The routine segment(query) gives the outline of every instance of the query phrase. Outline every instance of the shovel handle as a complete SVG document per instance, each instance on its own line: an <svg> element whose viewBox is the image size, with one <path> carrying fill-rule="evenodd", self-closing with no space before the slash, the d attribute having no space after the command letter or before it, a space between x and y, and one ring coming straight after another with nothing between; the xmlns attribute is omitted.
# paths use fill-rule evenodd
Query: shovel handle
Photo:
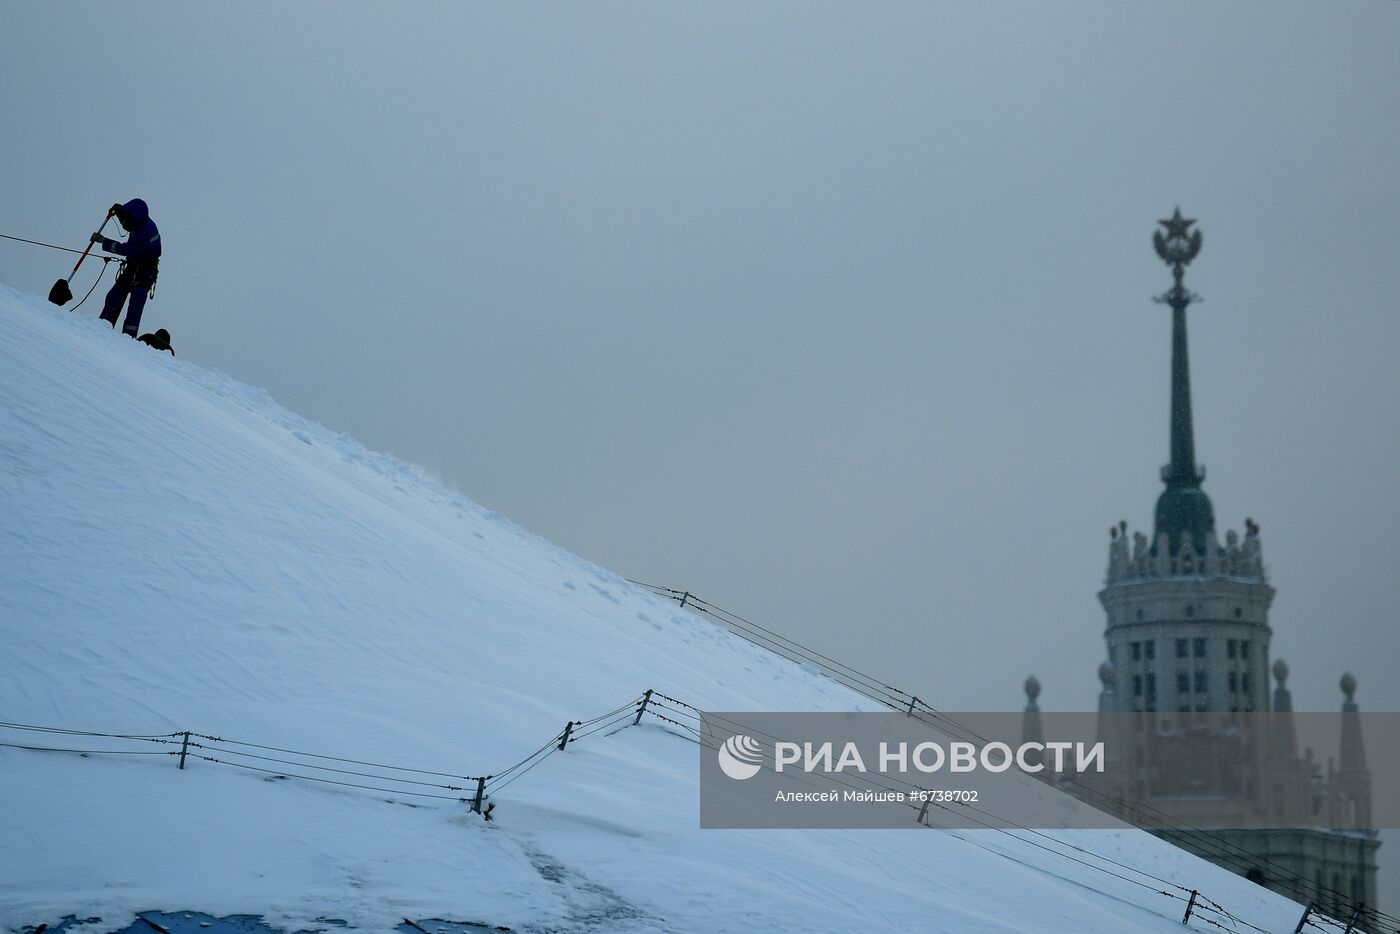
<svg viewBox="0 0 1400 934"><path fill-rule="evenodd" d="M89 240L87 247L80 256L69 277L69 280L74 276L89 253L93 245L93 241ZM114 215L114 211L109 210L101 226L98 231L99 234L103 232L106 226Z"/></svg>

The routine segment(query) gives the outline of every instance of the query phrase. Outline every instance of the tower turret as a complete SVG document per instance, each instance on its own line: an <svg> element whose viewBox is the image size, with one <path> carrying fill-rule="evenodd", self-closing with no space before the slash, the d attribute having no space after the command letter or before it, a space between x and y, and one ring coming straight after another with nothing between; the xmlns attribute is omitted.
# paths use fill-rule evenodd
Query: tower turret
<svg viewBox="0 0 1400 934"><path fill-rule="evenodd" d="M1024 684L1024 688L1027 698L1027 702L1023 715L1023 729L1022 744L1033 743L1044 744L1044 734L1040 709L1038 705L1038 697L1041 691L1040 681L1033 675L1029 675ZM1040 760L1038 755L1027 755L1027 760L1039 765Z"/></svg>
<svg viewBox="0 0 1400 934"><path fill-rule="evenodd" d="M1342 728L1338 769L1335 778L1335 784L1339 807L1336 826L1351 828L1366 828L1371 826L1371 779L1364 744L1358 706L1354 700L1358 682L1349 671L1341 677L1340 686L1345 698L1342 708Z"/></svg>
<svg viewBox="0 0 1400 934"><path fill-rule="evenodd" d="M1166 488L1157 499L1152 535L1131 534L1125 521L1110 529L1109 567L1100 599L1107 616L1106 639L1112 678L1105 681L1099 709L1150 712L1263 711L1269 709L1269 628L1267 618L1273 592L1264 572L1257 524L1247 518L1243 537L1231 530L1223 547L1217 538L1212 503L1201 488L1205 473L1195 460L1186 323L1186 309L1200 298L1184 287L1184 268L1199 254L1203 234L1177 209L1153 236L1156 254L1173 268L1174 286L1154 301L1171 306L1173 319L1171 362L1170 460L1160 474Z"/></svg>
<svg viewBox="0 0 1400 934"><path fill-rule="evenodd" d="M1310 748L1298 755L1300 720L1294 716L1286 662L1270 663L1269 611L1274 594L1263 559L1260 526L1247 517L1242 533L1231 530L1218 540L1212 503L1202 488L1205 470L1196 460L1185 311L1200 298L1184 287L1185 268L1199 253L1203 236L1177 208L1153 235L1157 255L1173 269L1173 287L1154 300L1172 308L1170 452L1149 535L1133 531L1122 520L1110 528L1107 574L1098 596L1105 613L1106 661L1099 667L1098 740L1105 743L1108 772L1093 781L1102 796L1140 802L1188 827L1210 827L1209 831L1156 828L1155 834L1301 901L1333 889L1328 909L1335 914L1363 902L1375 904L1377 838L1369 827L1371 786L1352 676L1345 676L1339 768L1330 761L1324 778ZM1027 738L1039 734L1038 681L1028 678L1024 730Z"/></svg>

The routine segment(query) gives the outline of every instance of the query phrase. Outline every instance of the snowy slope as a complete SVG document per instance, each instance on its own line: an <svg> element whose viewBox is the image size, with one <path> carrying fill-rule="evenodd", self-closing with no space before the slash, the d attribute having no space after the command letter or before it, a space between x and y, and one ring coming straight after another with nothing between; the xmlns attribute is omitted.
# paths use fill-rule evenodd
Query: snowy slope
<svg viewBox="0 0 1400 934"><path fill-rule="evenodd" d="M406 466L280 408L265 393L120 337L95 320L0 287L0 721L152 735L187 729L265 744L470 775L496 771L534 751L570 718L584 719L621 706L649 686L707 709L863 710L875 705L524 531ZM1000 834L956 832L750 832L697 830L697 747L656 720L609 735L598 733L543 762L494 796L497 819L487 824L457 802L294 781L195 760L182 772L168 756L90 756L0 748L0 928L100 915L105 931L153 908L253 913L289 927L332 916L367 931L389 931L404 916L480 920L528 931L1180 931L1180 902ZM1127 831L1070 834L1077 844L1206 893L1258 926L1291 931L1297 907L1142 833ZM0 731L0 742L71 747L93 741Z"/></svg>

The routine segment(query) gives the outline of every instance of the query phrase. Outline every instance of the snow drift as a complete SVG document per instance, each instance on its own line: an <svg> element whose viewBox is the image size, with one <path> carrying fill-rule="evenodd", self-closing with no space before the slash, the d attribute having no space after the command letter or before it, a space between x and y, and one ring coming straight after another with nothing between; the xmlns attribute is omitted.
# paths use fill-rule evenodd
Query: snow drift
<svg viewBox="0 0 1400 934"><path fill-rule="evenodd" d="M115 334L104 324L0 287L0 720L115 733L161 734L186 729L263 744L473 776L491 773L530 754L565 724L616 708L650 687L713 710L871 710L877 705L532 535L405 465L284 410L262 392ZM610 735L599 733L546 760L493 795L496 819L487 823L458 801L297 781L193 759L183 772L169 756L91 756L0 747L0 924L14 930L70 914L104 919L89 930L110 930L151 909L261 914L274 924L318 928L316 918L344 918L355 930L390 931L404 916L478 920L526 931L1180 931L1180 902L1005 834L957 832L757 832L697 830L697 746L665 723L651 720ZM1210 895L1259 926L1292 930L1299 908L1141 832L1063 834L1078 845ZM67 743L0 730L0 743L63 746Z"/></svg>

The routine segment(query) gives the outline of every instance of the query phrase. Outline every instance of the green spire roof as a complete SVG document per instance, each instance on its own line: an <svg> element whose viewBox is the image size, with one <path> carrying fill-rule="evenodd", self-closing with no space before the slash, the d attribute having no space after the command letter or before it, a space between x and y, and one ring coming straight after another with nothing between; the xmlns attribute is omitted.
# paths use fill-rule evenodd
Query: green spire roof
<svg viewBox="0 0 1400 934"><path fill-rule="evenodd" d="M1201 487L1206 471L1195 462L1186 317L1186 308L1200 298L1183 287L1184 269L1199 252L1202 241L1201 231L1189 231L1195 221L1183 218L1178 208L1172 218L1158 222L1167 230L1154 233L1154 245L1159 256L1174 269L1174 287L1154 301L1170 305L1173 313L1173 333L1171 366L1170 463L1162 468L1162 480L1167 486L1156 502L1153 533L1167 532L1169 552L1175 556L1185 540L1190 540L1197 554L1204 554L1215 525L1213 506ZM1152 553L1157 553L1155 533Z"/></svg>

